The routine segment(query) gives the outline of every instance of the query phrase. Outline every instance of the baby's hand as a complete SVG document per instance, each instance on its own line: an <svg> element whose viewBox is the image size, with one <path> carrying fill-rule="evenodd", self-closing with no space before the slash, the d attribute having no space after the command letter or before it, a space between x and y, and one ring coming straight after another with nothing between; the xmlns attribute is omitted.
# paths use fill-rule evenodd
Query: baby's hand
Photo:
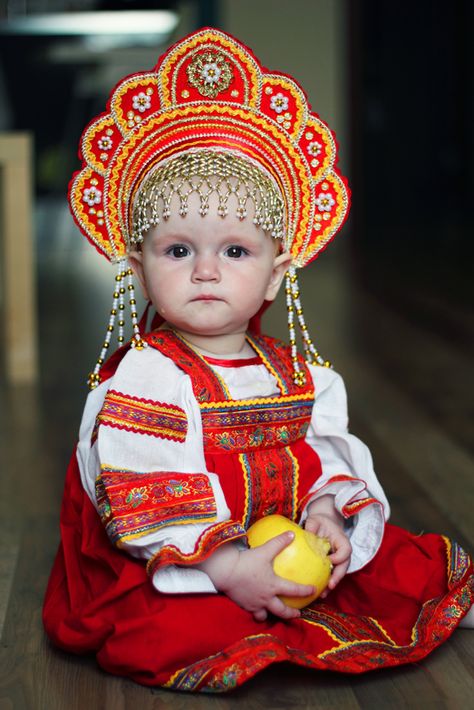
<svg viewBox="0 0 474 710"><path fill-rule="evenodd" d="M230 545L224 545L216 551L206 563L201 563L200 568L207 572L217 589L225 593L241 607L251 612L257 621L264 621L270 613L283 619L291 619L299 616L301 611L287 606L278 596L307 596L315 592L312 586L299 584L283 579L274 573L272 564L274 557L293 541L294 534L286 532L273 538L261 546L241 551Z"/></svg>
<svg viewBox="0 0 474 710"><path fill-rule="evenodd" d="M318 500L311 504L305 524L305 529L329 540L331 547L331 551L329 558L333 565L332 573L326 590L322 593L321 598L325 598L337 585L345 575L349 566L352 549L351 544L343 529L343 520L334 508L333 504L331 509L320 499L322 504L318 506ZM323 498L330 498L333 500L329 495Z"/></svg>

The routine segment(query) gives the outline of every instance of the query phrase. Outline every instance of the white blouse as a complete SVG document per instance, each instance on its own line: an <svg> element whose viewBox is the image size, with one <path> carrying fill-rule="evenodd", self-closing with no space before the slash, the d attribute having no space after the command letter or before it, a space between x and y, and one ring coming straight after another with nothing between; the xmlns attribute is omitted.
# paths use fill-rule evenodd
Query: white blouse
<svg viewBox="0 0 474 710"><path fill-rule="evenodd" d="M83 487L97 509L95 484L103 466L144 473L158 472L205 473L209 479L218 514L212 525L230 520L230 514L217 473L206 470L200 409L194 395L190 378L168 358L151 346L141 351L129 350L113 376L90 393L87 400L80 429L77 455ZM317 453L322 463L322 475L315 482L300 521L305 522L307 505L320 495L333 494L336 509L340 512L349 503L370 497L380 502L363 507L351 518L345 528L353 546L349 572L354 572L368 563L376 553L381 543L385 521L389 515L389 505L375 474L369 449L359 440L348 432L347 403L345 388L341 377L334 371L325 367L310 366L315 388L315 402L306 441ZM177 441L141 435L134 432L107 426L99 426L97 437L92 437L97 418L109 389L135 397L178 406L187 414L187 429L185 441ZM182 553L192 553L198 539L211 523L167 524L158 530L121 544L132 556L147 560L156 555L164 545L175 545ZM248 364L243 361L236 367L211 365L224 381L233 399L245 399L278 395L279 390L275 379L263 364ZM153 584L159 591L167 593L216 592L215 587L202 570L170 564L157 570L153 576ZM232 543L243 546L243 541Z"/></svg>

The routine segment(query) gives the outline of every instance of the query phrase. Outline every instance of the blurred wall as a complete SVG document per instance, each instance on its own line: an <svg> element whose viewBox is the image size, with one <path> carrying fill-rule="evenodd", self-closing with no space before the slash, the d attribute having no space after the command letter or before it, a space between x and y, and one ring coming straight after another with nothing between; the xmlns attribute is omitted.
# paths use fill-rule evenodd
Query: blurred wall
<svg viewBox="0 0 474 710"><path fill-rule="evenodd" d="M347 74L348 58L346 36L346 24L347 4L345 0L244 0L222 0L219 5L222 27L249 46L264 65L269 69L287 73L296 78L306 92L314 110L335 131L341 147L341 165L346 172L349 153L347 124Z"/></svg>

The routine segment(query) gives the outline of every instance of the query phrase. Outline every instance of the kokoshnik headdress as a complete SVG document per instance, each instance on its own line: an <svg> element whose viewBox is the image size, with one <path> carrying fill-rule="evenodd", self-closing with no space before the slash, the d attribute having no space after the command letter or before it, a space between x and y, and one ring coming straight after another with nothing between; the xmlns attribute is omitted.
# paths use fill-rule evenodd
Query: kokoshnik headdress
<svg viewBox="0 0 474 710"><path fill-rule="evenodd" d="M292 78L280 73L266 71L247 47L223 32L203 28L180 41L163 54L153 71L131 75L120 82L111 95L106 112L89 124L81 139L82 169L75 174L68 190L71 209L81 232L118 268L109 323L103 349L88 382L92 389L100 382L100 369L106 357L118 315L118 342L124 343L124 300L128 289L133 331L131 347L144 347L139 326L131 270L126 259L129 251L136 248L150 228L168 217L172 195L178 195L180 215L186 215L188 195L195 191L200 197L200 213L206 215L211 191L218 194L218 214L224 217L228 210L231 194L237 202L237 216L245 218L248 199L254 204L254 221L275 237L282 238L283 248L293 256L286 277L286 294L291 347L296 383L305 382L297 357L295 322L299 325L307 361L328 366L311 341L302 312L296 271L317 257L341 227L349 210L349 193L346 182L336 167L337 149L333 133L317 115L311 112L304 92Z"/></svg>

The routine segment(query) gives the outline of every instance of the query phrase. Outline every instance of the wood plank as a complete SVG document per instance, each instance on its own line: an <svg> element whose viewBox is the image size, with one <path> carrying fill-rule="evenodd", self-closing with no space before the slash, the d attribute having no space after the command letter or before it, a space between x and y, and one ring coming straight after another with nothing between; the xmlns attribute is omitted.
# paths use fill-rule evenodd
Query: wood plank
<svg viewBox="0 0 474 710"><path fill-rule="evenodd" d="M364 315L359 318L360 336L371 353L371 359L380 362L380 369L391 382L403 387L404 391L456 441L472 454L474 453L474 441L472 435L471 410L472 394L472 357L466 344L461 344L449 338L439 329L434 328L432 324L420 322L411 310L401 313L380 304L374 295L358 292L356 299L358 312ZM465 337L472 339L472 331L466 326ZM377 324L376 328L371 327L373 323Z"/></svg>
<svg viewBox="0 0 474 710"><path fill-rule="evenodd" d="M415 478L428 496L443 510L447 518L458 527L467 539L474 540L474 495L472 459L464 449L454 443L448 435L428 417L403 393L376 372L367 368L361 361L355 360L358 378L353 378L349 393L357 401L364 402L364 407L359 407L358 414L384 443L388 451L399 460L401 467L408 461Z"/></svg>
<svg viewBox="0 0 474 710"><path fill-rule="evenodd" d="M19 536L20 538L20 523L5 516L0 516L0 538L1 542L0 551L0 639L2 636L15 573L20 549Z"/></svg>

